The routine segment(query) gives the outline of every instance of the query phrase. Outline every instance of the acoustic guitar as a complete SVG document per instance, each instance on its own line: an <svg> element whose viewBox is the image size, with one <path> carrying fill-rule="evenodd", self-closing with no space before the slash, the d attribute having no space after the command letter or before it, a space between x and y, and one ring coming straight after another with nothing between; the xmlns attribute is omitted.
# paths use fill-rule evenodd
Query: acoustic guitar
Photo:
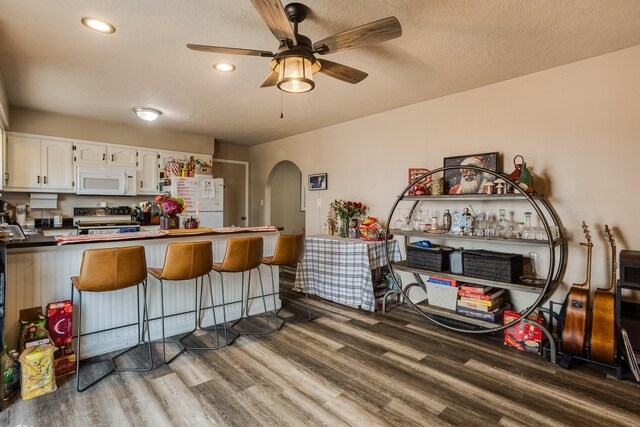
<svg viewBox="0 0 640 427"><path fill-rule="evenodd" d="M562 349L565 353L569 353L578 356L582 356L585 349L585 339L587 330L588 310L589 294L591 278L591 269L592 247L591 239L588 227L583 220L582 227L586 242L579 245L587 247L587 256L586 279L584 283L580 284L573 284L566 300L566 312L563 332L562 337Z"/></svg>
<svg viewBox="0 0 640 427"><path fill-rule="evenodd" d="M607 288L598 288L595 293L593 302L591 325L590 355L591 359L604 363L610 364L614 364L615 360L615 337L616 339L615 308L616 264L616 244L615 239L608 226L609 225L605 225L605 238L610 245L612 254L611 259L611 285Z"/></svg>

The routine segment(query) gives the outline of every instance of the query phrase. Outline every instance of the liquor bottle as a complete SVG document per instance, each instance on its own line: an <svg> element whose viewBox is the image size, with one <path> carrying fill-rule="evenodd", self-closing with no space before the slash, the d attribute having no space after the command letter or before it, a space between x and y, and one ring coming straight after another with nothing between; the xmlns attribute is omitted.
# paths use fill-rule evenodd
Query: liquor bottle
<svg viewBox="0 0 640 427"><path fill-rule="evenodd" d="M451 216L450 211L447 209L445 209L445 211L443 215L443 228L447 231L449 231L451 228L452 219Z"/></svg>

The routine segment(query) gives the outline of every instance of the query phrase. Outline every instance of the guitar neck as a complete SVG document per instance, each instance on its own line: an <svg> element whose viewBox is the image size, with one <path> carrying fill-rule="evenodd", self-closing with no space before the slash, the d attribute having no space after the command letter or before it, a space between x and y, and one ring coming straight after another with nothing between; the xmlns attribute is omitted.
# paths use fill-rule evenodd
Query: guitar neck
<svg viewBox="0 0 640 427"><path fill-rule="evenodd" d="M612 254L611 276L611 282L610 291L611 293L615 293L615 291L617 279L616 269L617 269L616 249L616 245L612 242L611 246Z"/></svg>
<svg viewBox="0 0 640 427"><path fill-rule="evenodd" d="M590 289L591 277L591 268L592 250L592 246L594 246L590 243L580 243L580 245L588 247L587 248L587 258L586 277L585 282L581 284L574 284L574 286Z"/></svg>

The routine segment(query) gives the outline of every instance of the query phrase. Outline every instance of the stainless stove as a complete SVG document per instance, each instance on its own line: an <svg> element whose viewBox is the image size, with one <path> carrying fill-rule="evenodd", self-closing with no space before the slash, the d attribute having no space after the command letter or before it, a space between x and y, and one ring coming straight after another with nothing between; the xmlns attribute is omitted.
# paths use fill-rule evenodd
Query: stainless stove
<svg viewBox="0 0 640 427"><path fill-rule="evenodd" d="M131 220L131 208L126 206L119 207L81 208L74 208L74 216L73 218L74 224L78 229L78 234L110 234L117 233L136 232L140 230L140 223Z"/></svg>

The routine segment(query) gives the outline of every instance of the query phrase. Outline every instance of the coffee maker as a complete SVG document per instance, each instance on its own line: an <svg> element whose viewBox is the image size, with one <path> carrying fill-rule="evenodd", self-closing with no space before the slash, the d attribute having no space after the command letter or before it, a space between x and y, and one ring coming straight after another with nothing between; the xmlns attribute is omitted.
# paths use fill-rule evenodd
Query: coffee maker
<svg viewBox="0 0 640 427"><path fill-rule="evenodd" d="M0 223L5 224L12 224L14 223L13 216L13 207L10 203L6 202L8 201L0 200Z"/></svg>

